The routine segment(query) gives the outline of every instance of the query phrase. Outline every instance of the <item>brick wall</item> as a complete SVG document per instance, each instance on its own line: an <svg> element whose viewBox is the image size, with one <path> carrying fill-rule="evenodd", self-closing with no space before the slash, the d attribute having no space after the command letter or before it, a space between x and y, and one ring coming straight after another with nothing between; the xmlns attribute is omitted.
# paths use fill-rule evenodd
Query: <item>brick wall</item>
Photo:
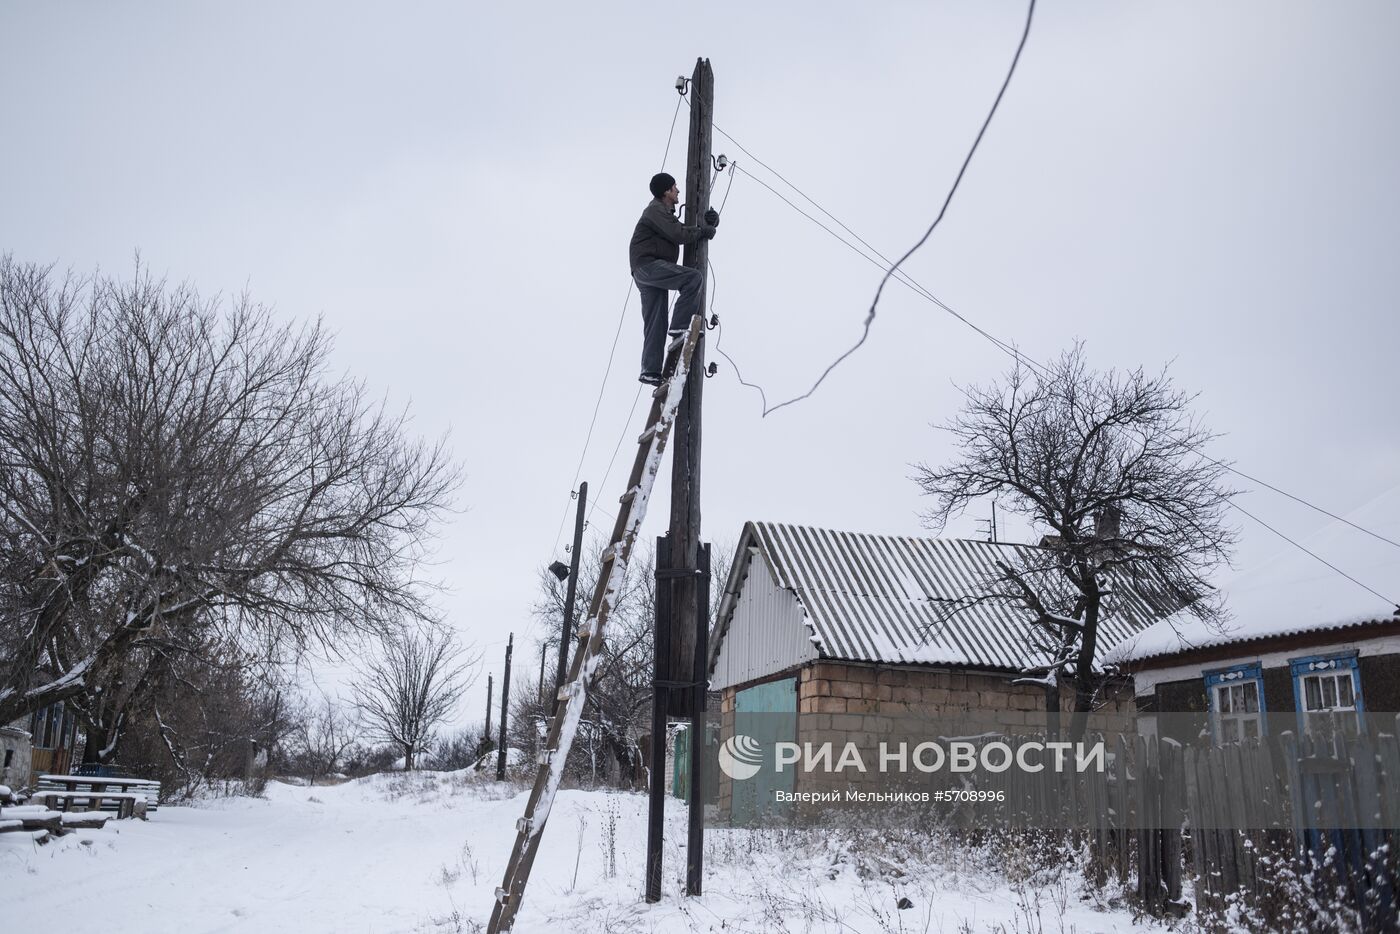
<svg viewBox="0 0 1400 934"><path fill-rule="evenodd" d="M721 717L721 739L733 736L735 721L736 688L730 687L722 691L719 708ZM734 784L732 780L721 772L719 776L718 807L720 815L727 819L732 812Z"/></svg>
<svg viewBox="0 0 1400 934"><path fill-rule="evenodd" d="M817 746L830 741L837 756L848 741L857 743L865 757L874 757L880 742L921 741L939 735L970 735L989 732L1026 733L1044 729L1044 691L1035 685L1013 684L1013 675L892 667L820 661L798 671L797 698L797 743ZM1134 731L1137 706L1130 683L1113 683L1100 710L1090 717L1089 730L1105 732ZM873 769L865 775L855 772L798 774L797 791L819 790L823 784L858 787L865 784L889 791L893 787L890 774L881 776ZM736 688L726 688L720 702L722 737L734 733ZM721 775L719 794L720 814L729 815L732 802L733 783ZM1073 707L1073 697L1067 691L1061 705L1067 714Z"/></svg>
<svg viewBox="0 0 1400 934"><path fill-rule="evenodd" d="M798 742L817 746L830 741L838 754L846 742L856 742L864 756L873 757L880 743L918 742L940 735L972 735L991 732L1028 733L1045 728L1044 691L1036 685L1014 684L1011 675L822 662L805 667L798 676ZM1090 717L1090 731L1133 731L1136 707L1130 686L1114 684L1102 709ZM869 773L799 773L799 790L816 790L824 783L843 786L879 785L882 790L890 790L891 775L880 775L872 769ZM1073 698L1067 692L1061 703L1066 713L1072 709Z"/></svg>
<svg viewBox="0 0 1400 934"><path fill-rule="evenodd" d="M1044 691L1036 685L1013 683L1014 675L883 667L823 661L806 667L799 672L798 693L799 723L806 722L809 729L878 732L884 731L889 720L903 718L958 718L986 730L1001 729L1019 732L1044 721ZM1131 729L1135 709L1132 691L1126 684L1115 684L1108 693L1107 702L1091 719L1091 729ZM1070 711L1074 700L1068 691L1062 699L1063 710Z"/></svg>

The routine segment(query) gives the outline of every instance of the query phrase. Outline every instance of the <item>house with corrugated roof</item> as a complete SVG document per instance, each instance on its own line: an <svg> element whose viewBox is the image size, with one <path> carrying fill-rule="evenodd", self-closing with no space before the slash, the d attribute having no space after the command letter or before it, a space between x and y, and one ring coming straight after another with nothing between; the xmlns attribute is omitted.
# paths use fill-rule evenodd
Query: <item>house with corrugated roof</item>
<svg viewBox="0 0 1400 934"><path fill-rule="evenodd" d="M999 574L998 563L1045 551L1034 546L951 539L858 533L752 521L745 526L710 635L709 690L719 692L723 734L733 735L736 718L746 718L751 727L768 733L758 740L812 743L854 741L870 745L913 721L960 732L1026 732L1045 725L1046 691L1026 676L1028 670L1047 661L1032 637L1033 616L1010 601L979 599ZM1119 644L1149 626L1159 615L1130 585L1115 586L1100 620L1100 646ZM1133 691L1123 682L1110 682L1092 725L1093 729L1132 730ZM755 781L794 782L794 772L785 776L760 775ZM770 799L772 788L752 787L760 798Z"/></svg>
<svg viewBox="0 0 1400 934"><path fill-rule="evenodd" d="M1168 616L1112 648L1105 657L1133 677L1141 729L1184 741L1202 719L1218 741L1233 741L1267 734L1271 728L1308 732L1340 723L1351 728L1367 728L1368 712L1386 712L1386 729L1393 728L1395 712L1400 710L1400 605L1400 490L1398 486L1285 550L1224 582L1221 588L1229 622L1215 629L1185 616ZM1172 716L1198 713L1198 718Z"/></svg>

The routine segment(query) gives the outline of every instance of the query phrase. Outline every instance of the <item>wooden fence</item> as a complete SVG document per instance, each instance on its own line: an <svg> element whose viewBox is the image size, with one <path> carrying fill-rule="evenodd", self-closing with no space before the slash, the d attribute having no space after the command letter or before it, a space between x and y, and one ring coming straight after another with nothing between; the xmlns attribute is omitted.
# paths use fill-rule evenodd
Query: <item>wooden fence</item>
<svg viewBox="0 0 1400 934"><path fill-rule="evenodd" d="M1104 740L1109 753L1104 771L1028 773L1019 769L976 776L979 790L1000 791L999 817L1009 827L1064 827L1086 835L1092 857L1091 873L1101 885L1111 876L1132 887L1145 911L1158 916L1185 914L1191 905L1183 899L1183 874L1192 877L1195 908L1200 919L1218 919L1243 906L1265 920L1297 907L1284 898L1308 890L1313 904L1326 903L1348 912L1363 930L1400 930L1400 879L1400 725L1395 734L1299 736L1291 732L1237 743L1184 748L1173 740L1131 735L1085 738L1086 744ZM999 737L1012 744L1039 737ZM984 809L977 821L985 825L988 815Z"/></svg>

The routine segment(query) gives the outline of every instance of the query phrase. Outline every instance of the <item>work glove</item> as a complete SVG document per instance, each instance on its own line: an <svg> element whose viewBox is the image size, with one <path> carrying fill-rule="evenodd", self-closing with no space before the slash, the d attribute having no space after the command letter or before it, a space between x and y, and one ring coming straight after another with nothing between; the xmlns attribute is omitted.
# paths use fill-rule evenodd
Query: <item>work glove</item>
<svg viewBox="0 0 1400 934"><path fill-rule="evenodd" d="M703 216L704 223L711 227L717 227L720 220L719 214L715 209L711 208L706 210Z"/></svg>

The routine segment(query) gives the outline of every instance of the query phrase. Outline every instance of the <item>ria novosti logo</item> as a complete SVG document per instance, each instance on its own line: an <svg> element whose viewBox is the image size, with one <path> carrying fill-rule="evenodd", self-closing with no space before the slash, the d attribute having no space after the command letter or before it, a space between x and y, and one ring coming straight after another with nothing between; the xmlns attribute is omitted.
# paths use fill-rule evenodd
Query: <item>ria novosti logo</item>
<svg viewBox="0 0 1400 934"><path fill-rule="evenodd" d="M751 778L760 771L762 759L762 749L759 742L752 737L737 733L723 743L718 752L718 763L721 770L730 778L736 780L745 780Z"/></svg>
<svg viewBox="0 0 1400 934"><path fill-rule="evenodd" d="M978 744L964 739L940 742L926 741L915 744L879 742L877 758L870 762L855 742L846 742L838 751L834 742L814 743L778 742L774 744L774 768L779 775L790 768L805 773L879 772L964 773L976 771L998 773L1013 769L1029 774L1049 770L1056 772L1106 771L1106 745L1101 739L1093 743L1029 740L1012 745L1002 740ZM765 750L757 739L740 733L723 742L718 751L718 763L724 774L735 780L751 779L761 770Z"/></svg>

